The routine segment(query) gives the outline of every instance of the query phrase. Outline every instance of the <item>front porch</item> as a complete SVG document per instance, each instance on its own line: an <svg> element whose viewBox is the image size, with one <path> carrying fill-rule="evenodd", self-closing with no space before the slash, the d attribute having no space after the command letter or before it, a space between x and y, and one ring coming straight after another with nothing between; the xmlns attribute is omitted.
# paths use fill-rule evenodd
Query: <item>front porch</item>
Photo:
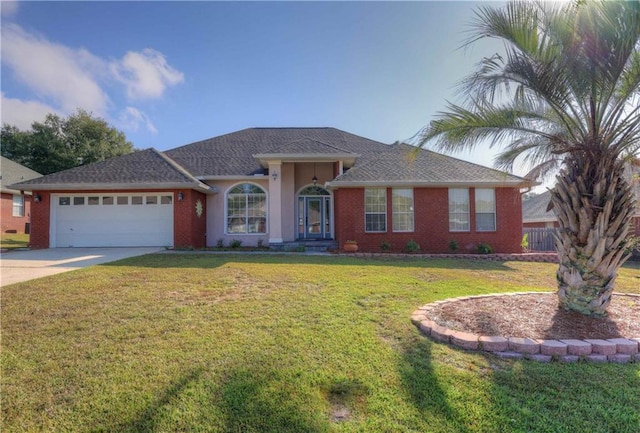
<svg viewBox="0 0 640 433"><path fill-rule="evenodd" d="M320 239L316 240L299 240L274 244L269 244L269 249L273 251L292 252L330 252L337 251L338 245L335 240L327 240Z"/></svg>

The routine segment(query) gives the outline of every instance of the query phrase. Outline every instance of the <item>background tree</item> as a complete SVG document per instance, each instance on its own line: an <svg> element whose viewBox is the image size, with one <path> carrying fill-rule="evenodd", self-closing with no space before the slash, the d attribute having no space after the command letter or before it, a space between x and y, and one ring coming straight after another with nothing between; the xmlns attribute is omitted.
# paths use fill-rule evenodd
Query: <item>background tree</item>
<svg viewBox="0 0 640 433"><path fill-rule="evenodd" d="M112 127L103 119L94 117L89 113L83 110L80 110L64 119L55 114L48 114L43 122L34 122L30 131L20 131L14 126L3 124L0 138L2 142L1 155L43 174L47 174L129 153L134 151L132 143L127 140L125 134Z"/></svg>
<svg viewBox="0 0 640 433"><path fill-rule="evenodd" d="M560 263L557 273L559 302L563 308L591 315L604 315L611 298L618 269L629 256L630 236L629 224L633 214L633 195L623 173L625 160L637 158L640 148L640 1L583 1L567 4L515 1L501 8L485 7L478 9L468 44L483 38L497 38L504 43L506 54L483 59L475 72L463 81L460 89L467 98L462 105L452 105L420 133L420 145L433 141L440 150L468 150L487 138L502 149L496 161L499 167L511 170L516 160L529 164L533 168L530 174L536 178L561 168L551 193L553 208L558 218L559 226L556 243Z"/></svg>

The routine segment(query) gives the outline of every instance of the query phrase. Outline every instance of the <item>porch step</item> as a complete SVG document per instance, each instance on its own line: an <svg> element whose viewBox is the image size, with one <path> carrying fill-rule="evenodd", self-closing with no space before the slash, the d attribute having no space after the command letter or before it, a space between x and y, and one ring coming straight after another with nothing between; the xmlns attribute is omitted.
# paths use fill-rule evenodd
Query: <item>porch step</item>
<svg viewBox="0 0 640 433"><path fill-rule="evenodd" d="M276 244L270 244L270 249L274 251L297 252L329 252L337 249L337 242L333 240L300 240L302 241L287 242Z"/></svg>

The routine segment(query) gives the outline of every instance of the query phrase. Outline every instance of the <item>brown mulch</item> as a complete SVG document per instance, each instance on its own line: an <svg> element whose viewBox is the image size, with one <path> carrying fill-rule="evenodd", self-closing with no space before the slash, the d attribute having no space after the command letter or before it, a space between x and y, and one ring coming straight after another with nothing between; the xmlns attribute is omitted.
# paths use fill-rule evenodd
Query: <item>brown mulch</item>
<svg viewBox="0 0 640 433"><path fill-rule="evenodd" d="M640 297L632 296L614 295L607 311L607 316L603 318L588 317L575 312L569 312L558 308L558 302L556 293L538 293L534 294L518 294L454 301L432 306L428 316L439 325L458 331L462 331L489 336L518 337L537 339L589 339L634 338L640 337Z"/></svg>

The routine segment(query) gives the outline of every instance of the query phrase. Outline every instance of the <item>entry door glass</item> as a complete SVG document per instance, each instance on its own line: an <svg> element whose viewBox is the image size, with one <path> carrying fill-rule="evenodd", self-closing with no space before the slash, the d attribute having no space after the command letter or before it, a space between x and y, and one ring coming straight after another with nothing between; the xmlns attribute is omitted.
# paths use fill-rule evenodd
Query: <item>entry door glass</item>
<svg viewBox="0 0 640 433"><path fill-rule="evenodd" d="M322 198L306 198L307 205L306 206L306 212L307 216L306 221L306 235L310 238L319 238L323 237L323 227L324 229Z"/></svg>

